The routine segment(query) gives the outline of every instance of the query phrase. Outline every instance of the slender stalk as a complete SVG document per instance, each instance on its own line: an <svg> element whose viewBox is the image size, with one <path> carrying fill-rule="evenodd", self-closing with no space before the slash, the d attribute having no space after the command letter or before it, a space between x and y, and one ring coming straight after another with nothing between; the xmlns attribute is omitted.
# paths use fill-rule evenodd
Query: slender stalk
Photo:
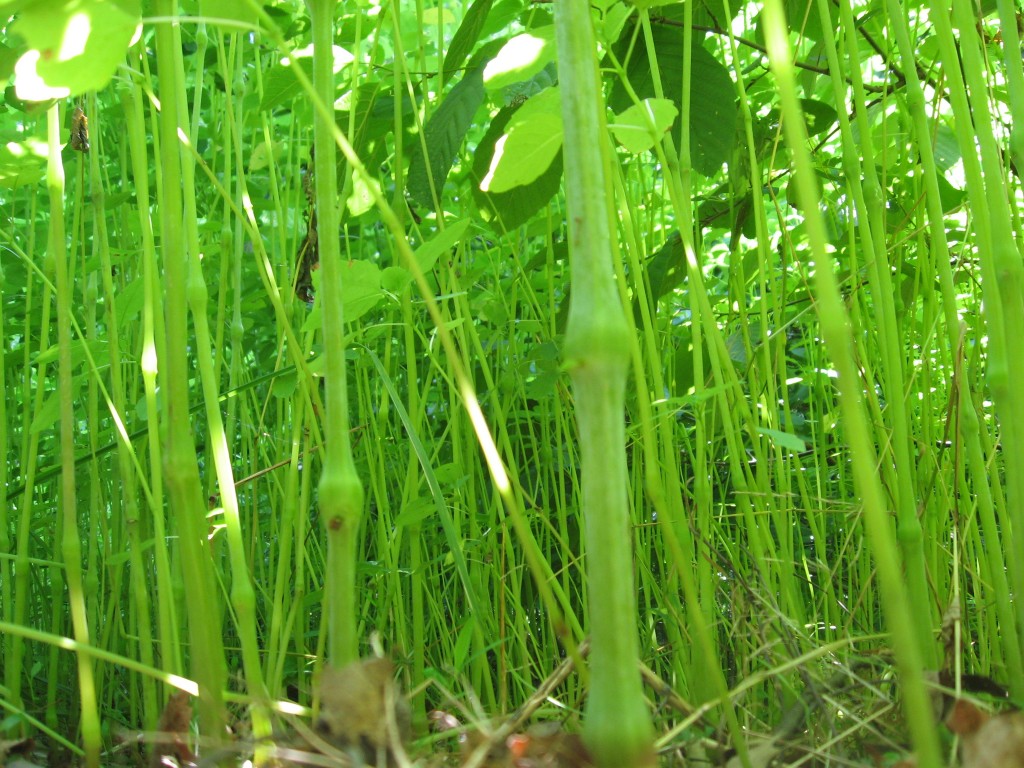
<svg viewBox="0 0 1024 768"><path fill-rule="evenodd" d="M556 5L555 20L563 121L566 200L569 228L572 289L564 352L574 387L579 432L591 637L590 689L583 735L599 766L640 766L653 763L652 728L637 673L638 641L635 625L636 605L627 501L624 410L630 351L629 330L612 275L617 250L611 225L613 218L611 184L607 169L611 161L589 4L582 0L560 0Z"/></svg>
<svg viewBox="0 0 1024 768"><path fill-rule="evenodd" d="M225 716L223 694L227 678L214 569L207 534L206 513L189 416L188 311L187 285L189 257L182 231L183 204L179 128L179 105L181 45L170 22L157 27L157 54L160 82L160 156L162 196L160 200L166 342L166 377L165 406L166 431L165 474L172 510L179 529L190 640L193 676L199 686L199 707L201 730L210 739L220 738L224 731ZM172 0L158 0L157 15L175 18L178 9Z"/></svg>
<svg viewBox="0 0 1024 768"><path fill-rule="evenodd" d="M843 306L833 272L833 264L826 251L824 222L819 211L819 196L807 147L806 127L797 97L785 16L780 0L770 0L765 9L766 37L771 69L778 83L786 141L792 153L800 205L805 214L808 241L815 264L815 281L822 335L834 359L839 376L840 398L846 435L849 441L856 484L863 500L865 523L877 566L881 601L900 671L904 695L904 706L919 763L925 766L940 765L938 742L922 675L922 650L917 641L919 634L912 625L912 612L902 575L893 532L876 468L876 457L860 390L860 382L852 351L852 334L848 316Z"/></svg>
<svg viewBox="0 0 1024 768"><path fill-rule="evenodd" d="M74 436L76 432L73 391L71 347L72 342L71 327L72 286L69 280L68 255L65 243L64 200L64 172L60 152L60 126L59 105L55 104L48 112L49 156L47 183L50 194L50 226L48 250L54 262L58 329L58 387L62 393L60 409L60 452L62 467L61 500L60 506L63 529L61 545L74 637L78 643L89 645L90 637L85 596L83 592L83 573L77 504ZM101 738L92 659L82 654L76 656L81 707L81 724L86 763L91 768L98 768L100 760Z"/></svg>

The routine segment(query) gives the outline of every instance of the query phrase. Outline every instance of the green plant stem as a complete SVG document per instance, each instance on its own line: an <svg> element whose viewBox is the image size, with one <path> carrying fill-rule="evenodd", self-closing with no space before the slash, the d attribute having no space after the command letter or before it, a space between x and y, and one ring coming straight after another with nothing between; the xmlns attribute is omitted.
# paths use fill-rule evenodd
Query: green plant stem
<svg viewBox="0 0 1024 768"><path fill-rule="evenodd" d="M72 287L69 280L68 255L65 243L64 200L64 172L61 156L59 105L55 104L48 112L49 156L47 183L50 194L50 226L48 250L54 261L58 328L58 387L62 394L60 406L60 452L62 464L61 503L62 532L61 548L68 587L68 596L75 640L84 645L90 644L90 637L85 596L83 590L83 572L77 506L77 492L74 462L75 421L71 350L71 323ZM86 765L90 768L98 768L102 743L92 660L83 654L77 654L77 661L82 733Z"/></svg>
<svg viewBox="0 0 1024 768"><path fill-rule="evenodd" d="M316 202L318 229L324 235L318 239L321 280L320 297L323 319L326 395L325 458L318 489L320 509L328 544L325 599L328 622L328 659L340 667L358 658L357 604L355 590L358 531L363 511L364 489L355 467L350 437L343 309L341 291L341 268L338 235L340 223L338 201L334 124L318 111L314 125ZM333 69L333 18L337 0L308 0L313 32L314 58L313 88L318 98L327 106L335 102L335 87Z"/></svg>
<svg viewBox="0 0 1024 768"><path fill-rule="evenodd" d="M837 371L845 433L849 441L856 484L863 500L865 524L877 566L881 601L894 648L904 696L904 707L919 764L923 766L939 766L940 755L933 717L923 682L921 649L912 623L914 615L908 600L892 528L876 468L876 457L862 400L860 380L852 353L852 333L833 273L833 263L827 254L824 224L819 207L819 197L807 144L807 133L795 87L785 15L780 0L770 0L765 7L766 37L771 69L778 82L786 141L792 153L800 206L805 215L808 241L815 265L815 281L822 335L833 357Z"/></svg>
<svg viewBox="0 0 1024 768"><path fill-rule="evenodd" d="M607 168L611 161L595 56L596 50L589 4L580 0L561 0L556 3L555 21L564 132L565 181L572 277L572 288L564 353L574 388L580 447L591 639L590 689L583 735L599 767L625 768L653 763L653 732L637 672L638 640L635 627L636 605L627 501L624 410L630 351L629 331L612 275L616 251L613 228L612 194Z"/></svg>
<svg viewBox="0 0 1024 768"><path fill-rule="evenodd" d="M165 475L172 511L179 530L190 641L193 676L199 686L200 729L210 740L222 738L226 719L222 695L226 682L226 669L214 571L207 534L206 513L189 416L189 386L187 302L188 255L182 234L183 208L179 130L179 78L181 46L172 24L164 22L157 27L157 57L160 76L161 109L159 119L161 183L163 195L160 201L166 343L164 416L166 423ZM173 0L157 0L156 15L176 17L177 9Z"/></svg>

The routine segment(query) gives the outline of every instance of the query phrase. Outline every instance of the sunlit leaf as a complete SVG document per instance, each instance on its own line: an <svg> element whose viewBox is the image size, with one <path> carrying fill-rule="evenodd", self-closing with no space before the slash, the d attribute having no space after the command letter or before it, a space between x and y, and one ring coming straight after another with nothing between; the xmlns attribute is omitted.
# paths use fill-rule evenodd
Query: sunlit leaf
<svg viewBox="0 0 1024 768"><path fill-rule="evenodd" d="M91 90L100 90L106 86L121 63L140 22L140 6L138 0L35 0L22 9L14 27L29 47L16 64L16 86L19 97L28 100L41 100L79 94Z"/></svg>
<svg viewBox="0 0 1024 768"><path fill-rule="evenodd" d="M788 449L794 452L800 453L806 450L806 443L800 438L790 433L774 429L758 427L757 432L769 438L777 446Z"/></svg>
<svg viewBox="0 0 1024 768"><path fill-rule="evenodd" d="M678 115L678 109L670 100L649 98L638 104L628 108L616 117L615 122L609 126L616 139L631 153L638 154L651 148L672 125Z"/></svg>
<svg viewBox="0 0 1024 768"><path fill-rule="evenodd" d="M503 137L497 141L487 175L481 180L480 189L486 192L500 193L536 180L551 164L561 150L563 135L560 94L557 88L551 88L531 99L510 119Z"/></svg>
<svg viewBox="0 0 1024 768"><path fill-rule="evenodd" d="M530 78L546 66L555 57L554 27L542 27L516 36L507 42L484 69L483 78L484 83L489 90L496 90Z"/></svg>

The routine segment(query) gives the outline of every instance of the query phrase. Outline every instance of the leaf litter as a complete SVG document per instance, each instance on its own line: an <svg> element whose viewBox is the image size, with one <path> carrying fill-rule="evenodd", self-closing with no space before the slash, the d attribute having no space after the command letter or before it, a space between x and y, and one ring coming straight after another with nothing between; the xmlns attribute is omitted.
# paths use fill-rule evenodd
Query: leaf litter
<svg viewBox="0 0 1024 768"><path fill-rule="evenodd" d="M435 683L448 703L428 713L428 726L433 735L413 733L410 701L395 682L396 670L390 658L380 656L359 660L342 668L324 667L318 686L319 709L313 721L282 713L282 721L268 744L244 739L205 747L201 758L193 746L191 697L180 691L171 696L161 716L158 733L134 734L134 742L150 744L149 763L139 760L137 754L108 754L103 764L177 768L252 765L246 758L261 748L275 766L410 768L591 768L595 763L580 736L561 722L543 719L544 706L557 699L557 690L575 669L572 657L563 660L516 711L501 720L472 715L457 699ZM748 713L747 741L752 768L838 765L871 768L916 768L892 692L884 692L892 668L889 659L874 657L853 664L831 665L832 676L821 679L806 678L807 687L802 697L780 714L778 724L760 731ZM713 721L714 702L695 707L642 663L639 670L649 690L652 708L665 733L659 741L659 765L693 768L731 767L741 765L722 721ZM933 685L939 710L947 702L947 741L960 740L959 759L949 764L961 768L1024 768L1024 713L1014 711L990 714L966 697L952 701L950 681L938 674ZM24 757L26 742L0 742L0 767L36 768L47 762L38 749ZM964 690L999 690L995 683L965 675L960 679ZM587 656L587 643L580 645L578 659ZM735 705L741 703L742 694L733 692Z"/></svg>

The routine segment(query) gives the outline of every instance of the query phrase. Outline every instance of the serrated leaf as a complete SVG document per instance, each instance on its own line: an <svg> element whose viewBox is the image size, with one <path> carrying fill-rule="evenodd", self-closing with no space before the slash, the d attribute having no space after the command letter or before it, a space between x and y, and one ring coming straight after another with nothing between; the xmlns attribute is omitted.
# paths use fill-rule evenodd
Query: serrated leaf
<svg viewBox="0 0 1024 768"><path fill-rule="evenodd" d="M465 61L470 54L479 37L492 6L494 0L476 0L471 5L454 35L444 59L443 68L443 78L446 82L451 76Z"/></svg>
<svg viewBox="0 0 1024 768"><path fill-rule="evenodd" d="M497 90L531 78L553 60L556 52L553 26L538 28L516 36L503 45L500 51L484 68L483 79L488 90Z"/></svg>
<svg viewBox="0 0 1024 768"><path fill-rule="evenodd" d="M23 37L30 49L16 63L16 88L19 97L30 101L79 94L92 90L101 90L107 85L122 62L140 21L140 5L138 0L36 0L23 8L13 28Z"/></svg>
<svg viewBox="0 0 1024 768"><path fill-rule="evenodd" d="M424 142L430 163L429 175L421 146L417 146L411 161L407 186L410 195L422 205L432 208L434 204L432 190L436 190L438 198L466 134L485 96L482 78L482 72L479 68L467 73L450 92L424 126Z"/></svg>
<svg viewBox="0 0 1024 768"><path fill-rule="evenodd" d="M616 139L631 153L638 154L651 148L672 125L678 115L678 109L670 100L651 98L624 110L609 127Z"/></svg>

